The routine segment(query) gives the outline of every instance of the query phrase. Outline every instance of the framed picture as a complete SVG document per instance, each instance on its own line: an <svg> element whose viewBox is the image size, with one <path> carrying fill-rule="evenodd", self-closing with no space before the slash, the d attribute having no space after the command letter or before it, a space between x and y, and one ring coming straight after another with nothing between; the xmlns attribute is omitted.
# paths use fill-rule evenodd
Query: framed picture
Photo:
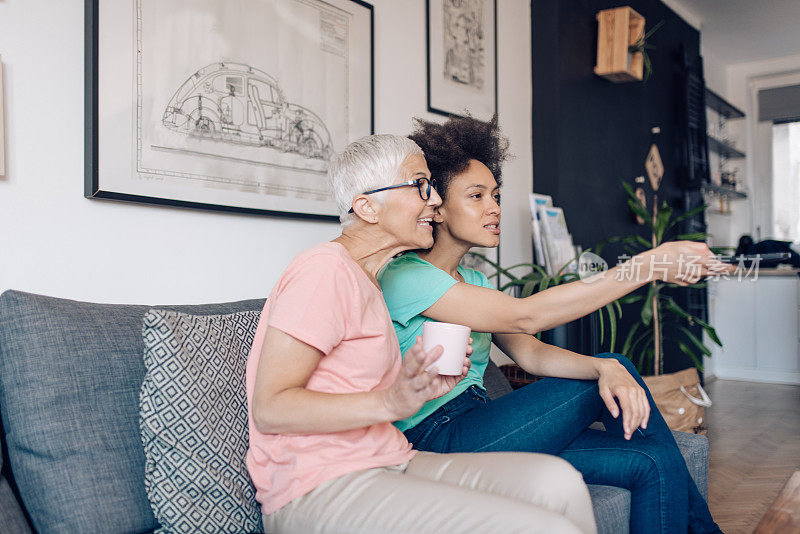
<svg viewBox="0 0 800 534"><path fill-rule="evenodd" d="M497 109L496 11L496 0L426 0L427 46L428 110L440 114L462 116L468 111L473 117L488 121Z"/></svg>
<svg viewBox="0 0 800 534"><path fill-rule="evenodd" d="M86 0L86 153L85 196L207 209L333 219L337 214L328 188L327 171L329 157L353 140L373 132L373 6L357 0Z"/></svg>

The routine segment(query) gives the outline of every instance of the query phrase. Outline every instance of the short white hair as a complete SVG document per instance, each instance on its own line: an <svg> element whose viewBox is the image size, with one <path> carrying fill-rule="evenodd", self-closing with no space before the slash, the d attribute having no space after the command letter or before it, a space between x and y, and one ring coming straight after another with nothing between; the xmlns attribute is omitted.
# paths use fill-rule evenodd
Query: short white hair
<svg viewBox="0 0 800 534"><path fill-rule="evenodd" d="M334 200L342 226L347 226L356 220L356 215L348 212L352 206L353 199L358 195L370 190L392 185L397 181L400 167L410 155L423 155L423 152L415 142L406 137L388 134L366 136L351 143L341 153L334 155L329 164L328 177Z"/></svg>

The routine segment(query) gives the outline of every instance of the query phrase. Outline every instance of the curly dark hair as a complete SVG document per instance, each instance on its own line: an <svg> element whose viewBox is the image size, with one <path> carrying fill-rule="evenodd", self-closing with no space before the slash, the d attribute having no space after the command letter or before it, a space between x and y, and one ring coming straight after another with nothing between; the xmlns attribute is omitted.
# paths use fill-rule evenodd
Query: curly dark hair
<svg viewBox="0 0 800 534"><path fill-rule="evenodd" d="M489 122L478 120L470 116L462 117L451 117L442 124L428 121L418 118L414 119L414 131L409 136L423 151L437 191L444 201L450 183L453 177L465 171L468 167L470 160L474 159L486 165L492 173L498 185L501 185L501 167L503 162L510 157L508 150L509 142L500 132L496 113Z"/></svg>

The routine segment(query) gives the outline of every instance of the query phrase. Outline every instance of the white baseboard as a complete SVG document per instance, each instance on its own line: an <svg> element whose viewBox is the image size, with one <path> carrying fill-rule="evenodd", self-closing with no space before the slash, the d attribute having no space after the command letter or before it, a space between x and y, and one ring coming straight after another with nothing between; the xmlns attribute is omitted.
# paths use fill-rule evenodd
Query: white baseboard
<svg viewBox="0 0 800 534"><path fill-rule="evenodd" d="M747 381L762 382L785 384L796 384L800 385L800 372L792 371L776 371L760 369L728 367L717 365L713 371L713 376L719 379L726 379Z"/></svg>

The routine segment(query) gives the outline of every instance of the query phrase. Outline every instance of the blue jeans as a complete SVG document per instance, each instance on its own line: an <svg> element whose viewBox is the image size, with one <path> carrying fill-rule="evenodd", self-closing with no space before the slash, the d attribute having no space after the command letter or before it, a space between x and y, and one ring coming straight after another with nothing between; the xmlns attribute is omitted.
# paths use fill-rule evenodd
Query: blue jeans
<svg viewBox="0 0 800 534"><path fill-rule="evenodd" d="M517 451L546 453L561 456L580 471L588 484L610 485L630 489L631 495L630 533L719 533L719 528L713 520L707 505L690 475L673 436L656 406L649 391L630 360L620 354L604 353L596 357L614 358L624 365L646 392L651 408L647 429L637 429L630 440L625 441L621 418L613 418L600 397L596 381L545 378L492 401L480 387L472 386L404 434L416 449L443 453L456 452ZM599 418L603 421L606 432L586 428Z"/></svg>

